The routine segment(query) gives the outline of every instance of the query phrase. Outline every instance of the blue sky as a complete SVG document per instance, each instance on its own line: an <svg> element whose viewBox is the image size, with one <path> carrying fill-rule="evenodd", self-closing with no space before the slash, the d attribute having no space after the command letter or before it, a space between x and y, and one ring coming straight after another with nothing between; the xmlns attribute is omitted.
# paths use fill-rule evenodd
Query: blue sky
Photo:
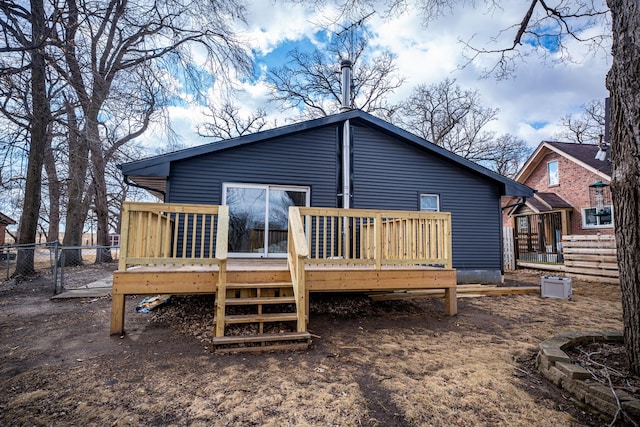
<svg viewBox="0 0 640 427"><path fill-rule="evenodd" d="M483 69L495 65L495 57L483 56L461 69L465 62L463 41L472 39L476 45L490 49L498 47L489 42L501 30L520 22L527 5L517 2L502 2L502 9L485 10L479 1L478 8L465 7L434 21L425 29L416 12L408 13L391 20L383 20L381 13L375 13L367 21L374 36L370 44L373 49L388 49L397 55L398 73L407 80L389 100L396 101L406 99L417 84L437 84L446 78L455 79L462 89L478 90L484 107L499 108L498 119L490 125L498 133L511 133L525 140L530 146L535 147L543 140L551 140L559 129L559 122L565 115L578 111L581 104L606 97L605 77L610 65L608 46L592 55L587 55L587 46L570 39L566 41L572 56L570 61L558 62L561 53L554 38L545 39L542 44L547 50L549 62L544 63L534 54L525 57L513 79L498 81L481 77ZM248 42L256 63L256 76L236 82L242 90L235 99L244 115L262 106L280 125L296 115L295 111L281 111L272 103L268 103L268 90L263 81L264 72L271 67L285 65L288 52L295 48L310 50L327 39L315 24L332 15L331 9L317 9L301 4L255 0L248 7L247 25L238 26L241 38ZM194 103L177 105L169 109L172 125L188 146L210 142L196 135L195 126L204 119L202 109ZM526 41L522 49L525 54L541 46ZM146 137L150 145L158 141L158 133L151 133ZM219 92L213 87L209 94L213 102L220 99ZM513 33L507 32L501 42L508 44L513 38Z"/></svg>

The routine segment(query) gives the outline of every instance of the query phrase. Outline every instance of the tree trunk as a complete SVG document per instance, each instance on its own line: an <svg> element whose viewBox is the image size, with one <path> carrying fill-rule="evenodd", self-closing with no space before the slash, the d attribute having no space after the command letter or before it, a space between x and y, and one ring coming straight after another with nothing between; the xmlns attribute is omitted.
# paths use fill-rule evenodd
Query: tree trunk
<svg viewBox="0 0 640 427"><path fill-rule="evenodd" d="M35 243L39 216L41 196L41 177L44 152L46 147L48 123L50 116L50 109L46 89L46 65L44 53L44 46L38 46L30 51L31 63L31 79L32 117L30 130L31 138L29 152L23 209L20 221L18 239L18 244L28 244ZM32 44L38 44L46 38L45 16L44 6L42 0L31 0L31 20ZM28 275L34 273L34 250L20 250L18 254L15 275Z"/></svg>
<svg viewBox="0 0 640 427"><path fill-rule="evenodd" d="M107 190L105 174L106 172L106 163L104 157L104 153L97 124L97 109L95 119L89 119L86 125L88 142L91 154L91 163L92 167L94 191L94 209L96 216L96 225L97 223L96 237L98 246L104 246L104 248L96 250L96 263L113 261L110 249L108 222L109 215Z"/></svg>
<svg viewBox="0 0 640 427"><path fill-rule="evenodd" d="M83 197L86 189L89 150L85 138L80 138L76 113L72 105L66 102L65 107L68 126L69 170L68 189L67 187L68 197L66 216L66 227L62 245L79 247L82 243L82 233L89 203L84 203ZM64 253L64 265L82 265L81 249L67 249Z"/></svg>
<svg viewBox="0 0 640 427"><path fill-rule="evenodd" d="M53 151L51 134L49 134L47 140L47 147L44 154L44 167L47 175L49 202L49 225L47 235L47 240L50 242L58 240L60 219L60 205L61 187L56 168L56 162Z"/></svg>
<svg viewBox="0 0 640 427"><path fill-rule="evenodd" d="M612 177L611 186L613 198L615 228L623 312L625 345L631 368L636 374L640 374L640 220L639 212L640 204L640 113L640 6L636 0L607 0L611 10L613 27L612 66L607 78L607 85L610 92L611 124Z"/></svg>

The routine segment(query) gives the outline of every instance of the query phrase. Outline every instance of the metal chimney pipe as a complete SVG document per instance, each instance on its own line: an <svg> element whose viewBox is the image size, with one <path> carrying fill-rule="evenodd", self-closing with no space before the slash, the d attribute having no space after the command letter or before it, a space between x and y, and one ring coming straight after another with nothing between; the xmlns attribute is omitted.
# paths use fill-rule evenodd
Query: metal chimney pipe
<svg viewBox="0 0 640 427"><path fill-rule="evenodd" d="M341 93L342 97L341 104L341 110L343 111L351 109L351 89L352 79L351 75L352 71L352 62L347 59L341 61L340 65L341 67L341 72L342 80L341 78L342 88Z"/></svg>
<svg viewBox="0 0 640 427"><path fill-rule="evenodd" d="M343 208L348 210L351 206L351 162L350 158L351 150L351 141L350 122L348 119L343 122L342 149L342 190ZM351 88L351 80L352 62L347 59L341 61L342 87L341 96L342 94L341 111L347 111L351 109L351 102L350 98Z"/></svg>

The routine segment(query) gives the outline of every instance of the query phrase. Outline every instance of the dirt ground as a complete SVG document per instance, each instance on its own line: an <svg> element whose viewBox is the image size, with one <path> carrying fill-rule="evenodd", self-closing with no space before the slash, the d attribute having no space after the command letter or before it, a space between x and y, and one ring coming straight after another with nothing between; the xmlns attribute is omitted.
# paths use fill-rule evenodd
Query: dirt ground
<svg viewBox="0 0 640 427"><path fill-rule="evenodd" d="M574 404L568 395L555 389L533 370L533 361L540 341L566 330L623 330L618 286L574 281L572 301L543 299L536 295L470 298L458 299L459 315L445 317L443 298L375 303L362 296L313 296L310 329L315 337L308 352L228 355L211 354L207 346L208 317L213 309L207 297L179 299L149 314L137 314L133 308L141 298L127 298L126 335L109 337L110 297L51 301L52 287L44 278L17 283L0 284L0 425L164 426L168 425L217 426L306 426L572 426L609 424ZM540 273L521 271L507 276L507 284L539 284Z"/></svg>

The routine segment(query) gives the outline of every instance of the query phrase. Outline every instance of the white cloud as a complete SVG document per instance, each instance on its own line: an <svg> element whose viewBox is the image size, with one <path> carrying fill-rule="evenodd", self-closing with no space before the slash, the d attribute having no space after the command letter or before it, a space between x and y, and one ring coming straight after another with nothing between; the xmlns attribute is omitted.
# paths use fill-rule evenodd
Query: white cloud
<svg viewBox="0 0 640 427"><path fill-rule="evenodd" d="M306 37L313 41L313 35L318 29L316 25L322 20L323 16L315 13L315 8L309 4L297 3L279 3L255 0L248 5L247 12L247 27L241 29L244 33L242 38L248 42L250 47L261 55L266 55L276 48L285 40L298 40ZM332 13L329 9L326 13Z"/></svg>
<svg viewBox="0 0 640 427"><path fill-rule="evenodd" d="M482 10L482 3L477 10L470 7L456 9L454 14L442 17L424 28L417 13L410 13L385 22L378 13L368 20L375 35L372 46L377 49L388 49L396 54L399 74L406 77L406 84L395 92L394 101L406 98L415 85L437 83L446 78L454 78L463 89L479 90L484 106L500 109L498 120L491 124L491 129L499 133L511 133L525 140L530 146L536 146L542 139L550 139L557 132L560 119L592 99L603 99L606 95L604 79L610 65L606 47L595 55L585 56L587 45L568 39L568 44L575 62L556 64L543 64L536 55L528 56L525 62L519 64L515 77L510 80L481 79L482 69L495 65L495 57L481 56L462 70L458 67L465 63L461 41L471 40L479 47L503 30L518 22L525 11L522 2L502 2L504 9ZM267 54L285 42L313 38L317 23L331 15L331 11L311 9L308 5L255 1L248 8L248 25L243 28L243 37L259 55ZM263 105L272 117L277 117L280 125L285 123L286 113L275 111L273 105L268 103L268 89L261 79L253 82L238 82L242 90L234 100L242 106L242 113L248 113ZM204 119L198 108L170 108L172 126L184 135L185 140L200 143L205 142L194 134L195 124ZM514 38L512 29L499 43L508 43ZM501 45L483 45L490 48L504 47ZM530 123L537 123L539 128L532 127ZM220 99L213 91L213 99Z"/></svg>

